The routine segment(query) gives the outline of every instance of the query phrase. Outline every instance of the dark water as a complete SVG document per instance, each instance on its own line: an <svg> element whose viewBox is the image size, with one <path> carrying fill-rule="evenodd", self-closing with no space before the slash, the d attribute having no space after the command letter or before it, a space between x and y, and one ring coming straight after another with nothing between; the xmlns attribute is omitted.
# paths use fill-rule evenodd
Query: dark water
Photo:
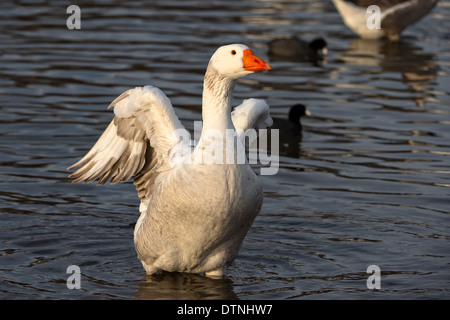
<svg viewBox="0 0 450 320"><path fill-rule="evenodd" d="M394 46L381 41L366 42L358 39L344 26L331 1L322 0L288 1L76 1L81 9L81 30L68 30L66 25L68 1L23 1L1 1L0 8L0 153L0 299L217 299L448 299L450 295L450 237L449 226L450 198L450 1L442 0L429 16L406 31L402 42ZM238 42L249 44L257 55L267 60L267 42L272 38L294 34L309 39L320 34L329 41L329 54L325 64L316 65L306 62L272 61L273 70L241 79L236 88L235 103L246 97L266 98L274 116L285 117L290 106L299 102L305 103L314 116L303 120L303 138L288 142L281 151L279 172L273 176L261 176L265 192L264 206L243 244L240 254L228 271L224 280L213 280L195 275L164 274L152 279L146 278L133 246L133 229L138 216L138 200L132 183L103 187L71 184L66 169L89 149L112 118L112 112L105 109L115 97L129 88L150 84L161 88L171 99L181 120L189 127L193 121L201 118L201 96L203 73L210 55L219 45ZM81 271L81 289L69 290L66 285L68 265L78 265ZM381 270L381 290L367 289L368 265L378 265Z"/></svg>

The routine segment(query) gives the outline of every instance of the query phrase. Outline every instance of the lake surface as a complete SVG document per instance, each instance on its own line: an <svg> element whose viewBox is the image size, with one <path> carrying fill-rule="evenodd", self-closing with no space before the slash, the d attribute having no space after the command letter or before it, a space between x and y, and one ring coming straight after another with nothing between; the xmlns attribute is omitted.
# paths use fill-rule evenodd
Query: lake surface
<svg viewBox="0 0 450 320"><path fill-rule="evenodd" d="M0 8L0 155L0 299L446 299L450 298L450 1L444 0L423 20L406 30L400 44L360 40L344 24L329 0L281 1L268 0L176 1L77 1L81 11L81 30L69 30L66 26L68 2L64 1L18 1L1 1ZM94 184L71 184L66 168L87 152L113 117L113 112L106 109L110 102L128 88L150 84L161 88L171 100L180 119L188 127L201 118L201 98L203 74L211 54L221 45L235 42L248 44L257 55L271 62L273 70L242 78L236 86L234 104L245 98L264 98L271 105L271 116L285 118L291 105L304 103L313 116L302 119L304 136L283 142L277 175L260 176L265 192L265 203L247 236L239 255L222 280L209 279L199 275L167 274L147 278L134 250L133 229L138 217L139 201L132 183L99 187ZM272 60L267 54L267 44L271 39L296 34L307 40L322 35L328 42L328 56L323 63ZM68 265L77 265L81 272L81 288L70 290L66 287ZM377 265L381 271L381 289L369 289L367 267Z"/></svg>

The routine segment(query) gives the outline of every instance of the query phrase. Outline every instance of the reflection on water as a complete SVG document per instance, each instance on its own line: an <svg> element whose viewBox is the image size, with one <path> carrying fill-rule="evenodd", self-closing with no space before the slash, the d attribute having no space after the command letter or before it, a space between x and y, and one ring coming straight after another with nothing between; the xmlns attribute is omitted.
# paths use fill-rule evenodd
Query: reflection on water
<svg viewBox="0 0 450 320"><path fill-rule="evenodd" d="M369 298L392 299L449 298L449 218L450 72L449 36L450 0L441 0L432 14L405 31L405 38L398 43L359 40L343 24L331 1L322 0L282 1L260 0L200 2L168 1L106 1L79 4L82 11L82 30L66 29L66 2L58 0L35 2L17 0L0 3L2 33L0 37L0 151L2 156L0 160L0 298L7 299L326 299ZM221 43L247 43L263 59L268 58L267 45L271 39L293 35L306 39L322 36L328 41L329 53L323 63L314 65L308 61L270 61L274 70L239 80L233 105L248 97L267 99L274 117L286 119L291 105L304 103L313 116L302 119L302 134L282 136L278 174L260 177L265 193L264 206L244 242L241 252L222 280L209 279L202 276L166 273L147 278L137 258L133 243L133 229L138 217L138 199L132 182L112 186L72 185L65 168L86 153L113 117L106 108L117 95L130 88L149 84L159 87L169 96L183 124L192 130L194 121L201 119L201 95L203 74L210 55ZM380 266L382 289L374 293L366 287L367 267L374 264ZM68 290L66 267L73 264L81 268L81 290Z"/></svg>
<svg viewBox="0 0 450 320"><path fill-rule="evenodd" d="M227 300L234 300L238 298L233 289L233 282L229 279L213 279L194 274L167 273L163 273L159 275L147 277L145 281L140 281L136 295L137 299L152 299L171 300L169 299L186 300L214 299Z"/></svg>
<svg viewBox="0 0 450 320"><path fill-rule="evenodd" d="M349 42L349 49L341 57L347 65L368 66L380 67L382 74L397 74L401 76L404 82L409 88L411 92L418 92L414 99L418 107L423 107L426 100L433 96L430 85L436 78L439 68L432 53L426 53L413 43L416 40L412 38L406 38L398 42L384 41L375 41L360 39L354 39ZM375 85L378 83L389 79L379 77L371 80L371 85ZM386 88L387 83L379 83Z"/></svg>

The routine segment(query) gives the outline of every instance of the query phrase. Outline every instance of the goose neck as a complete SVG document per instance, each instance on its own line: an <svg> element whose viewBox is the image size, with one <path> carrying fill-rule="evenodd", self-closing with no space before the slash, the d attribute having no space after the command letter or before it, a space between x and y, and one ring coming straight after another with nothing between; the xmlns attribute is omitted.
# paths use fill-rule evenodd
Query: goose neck
<svg viewBox="0 0 450 320"><path fill-rule="evenodd" d="M234 79L219 74L213 67L209 66L205 75L203 92L202 105L203 130L210 129L219 130L225 132L226 129L234 129L234 128L231 118L231 102L235 83Z"/></svg>

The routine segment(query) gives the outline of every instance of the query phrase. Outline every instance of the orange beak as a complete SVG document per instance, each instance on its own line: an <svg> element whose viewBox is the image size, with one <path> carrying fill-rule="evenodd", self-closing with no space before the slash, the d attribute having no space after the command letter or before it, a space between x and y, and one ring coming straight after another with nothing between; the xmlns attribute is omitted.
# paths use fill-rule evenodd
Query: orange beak
<svg viewBox="0 0 450 320"><path fill-rule="evenodd" d="M243 66L246 72L247 71L254 72L273 69L272 68L272 67L261 59L254 55L252 51L249 49L245 49L243 53Z"/></svg>

